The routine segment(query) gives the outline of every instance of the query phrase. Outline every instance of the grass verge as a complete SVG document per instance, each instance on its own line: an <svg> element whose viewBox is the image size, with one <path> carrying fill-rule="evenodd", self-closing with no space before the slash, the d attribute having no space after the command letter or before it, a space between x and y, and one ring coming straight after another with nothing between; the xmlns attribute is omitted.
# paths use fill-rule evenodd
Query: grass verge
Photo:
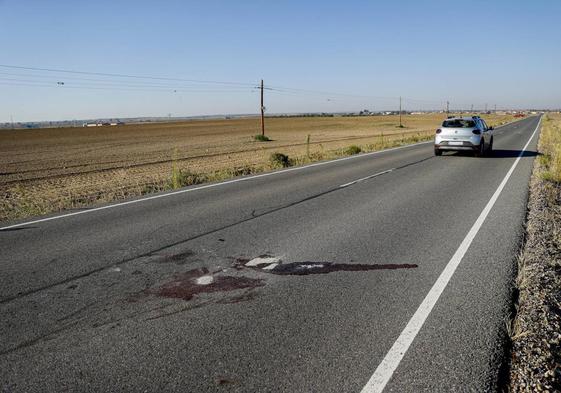
<svg viewBox="0 0 561 393"><path fill-rule="evenodd" d="M526 240L518 262L518 274L516 280L518 299L516 306L516 315L510 325L511 351L511 361L509 375L509 391L514 392L545 391L561 391L561 155L561 116L549 114L543 117L538 150L542 154L535 162L531 181L527 215Z"/></svg>

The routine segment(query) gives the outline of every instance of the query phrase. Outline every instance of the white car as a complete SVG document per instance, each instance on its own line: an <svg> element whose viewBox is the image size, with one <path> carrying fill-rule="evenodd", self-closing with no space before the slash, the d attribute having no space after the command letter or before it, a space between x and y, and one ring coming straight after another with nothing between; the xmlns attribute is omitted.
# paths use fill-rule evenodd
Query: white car
<svg viewBox="0 0 561 393"><path fill-rule="evenodd" d="M480 157L491 153L493 148L493 127L489 127L479 116L474 116L470 117L451 117L443 121L441 128L436 130L434 150L436 156L442 155L442 152L447 150L452 151L469 151Z"/></svg>

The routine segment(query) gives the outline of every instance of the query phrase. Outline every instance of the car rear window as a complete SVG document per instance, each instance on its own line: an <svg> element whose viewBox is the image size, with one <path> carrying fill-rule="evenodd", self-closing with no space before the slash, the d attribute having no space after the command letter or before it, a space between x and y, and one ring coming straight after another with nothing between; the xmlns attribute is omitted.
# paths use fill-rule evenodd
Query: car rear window
<svg viewBox="0 0 561 393"><path fill-rule="evenodd" d="M449 120L445 120L442 125L442 127L449 128L471 128L476 126L474 121L473 120L461 119L453 119Z"/></svg>

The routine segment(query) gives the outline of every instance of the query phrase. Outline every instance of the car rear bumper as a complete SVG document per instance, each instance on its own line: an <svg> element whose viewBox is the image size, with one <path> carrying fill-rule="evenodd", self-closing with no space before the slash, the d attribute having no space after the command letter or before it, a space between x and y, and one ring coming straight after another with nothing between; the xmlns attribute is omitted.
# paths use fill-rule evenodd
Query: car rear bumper
<svg viewBox="0 0 561 393"><path fill-rule="evenodd" d="M476 151L480 148L478 144L476 145L471 142L467 141L455 142L454 144L450 144L450 141L441 141L440 143L436 144L435 145L435 149L444 150L452 150L456 151L460 150L469 151ZM457 144L457 143L461 143L462 144Z"/></svg>

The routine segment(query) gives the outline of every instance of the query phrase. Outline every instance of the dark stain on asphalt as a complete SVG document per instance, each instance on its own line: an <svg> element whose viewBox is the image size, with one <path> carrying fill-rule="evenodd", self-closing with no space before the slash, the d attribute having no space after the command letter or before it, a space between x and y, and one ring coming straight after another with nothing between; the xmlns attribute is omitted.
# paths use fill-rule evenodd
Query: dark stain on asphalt
<svg viewBox="0 0 561 393"><path fill-rule="evenodd" d="M158 258L153 261L159 263L174 263L178 265L182 265L186 263L186 262L196 254L191 250L187 250L177 254L152 254L151 256Z"/></svg>
<svg viewBox="0 0 561 393"><path fill-rule="evenodd" d="M301 262L285 263L279 262L273 269L263 269L267 266L245 266L248 260L241 258L237 258L234 264L234 268L240 270L245 268L259 271L271 274L280 275L300 275L323 274L342 271L348 271L353 272L360 271L383 270L411 269L419 266L415 264L358 264L354 263L348 264L344 263L322 262ZM259 256L262 257L269 257L269 255Z"/></svg>
<svg viewBox="0 0 561 393"><path fill-rule="evenodd" d="M220 386L230 385L239 383L235 380L224 378L219 378L217 379L216 380L216 384Z"/></svg>
<svg viewBox="0 0 561 393"><path fill-rule="evenodd" d="M218 301L218 303L225 304L233 304L248 301L254 300L257 296L257 293L252 289L254 288L250 288L240 295L227 298Z"/></svg>
<svg viewBox="0 0 561 393"><path fill-rule="evenodd" d="M232 276L212 275L207 268L195 269L176 275L174 279L155 289L149 290L149 293L162 297L190 300L197 295L204 293L224 292L245 289L252 289L266 285L263 279L257 279L241 276ZM211 276L213 281L205 285L196 283L198 279L204 276Z"/></svg>
<svg viewBox="0 0 561 393"><path fill-rule="evenodd" d="M234 260L233 265L232 265L234 269L239 270L241 270L245 268L245 264L251 260L248 258L238 257L240 258L230 258Z"/></svg>
<svg viewBox="0 0 561 393"><path fill-rule="evenodd" d="M390 270L418 268L418 265L414 264L349 264L325 262L293 262L295 263L279 264L273 269L263 271L279 275L299 275L324 274L341 271L359 271L382 270Z"/></svg>

